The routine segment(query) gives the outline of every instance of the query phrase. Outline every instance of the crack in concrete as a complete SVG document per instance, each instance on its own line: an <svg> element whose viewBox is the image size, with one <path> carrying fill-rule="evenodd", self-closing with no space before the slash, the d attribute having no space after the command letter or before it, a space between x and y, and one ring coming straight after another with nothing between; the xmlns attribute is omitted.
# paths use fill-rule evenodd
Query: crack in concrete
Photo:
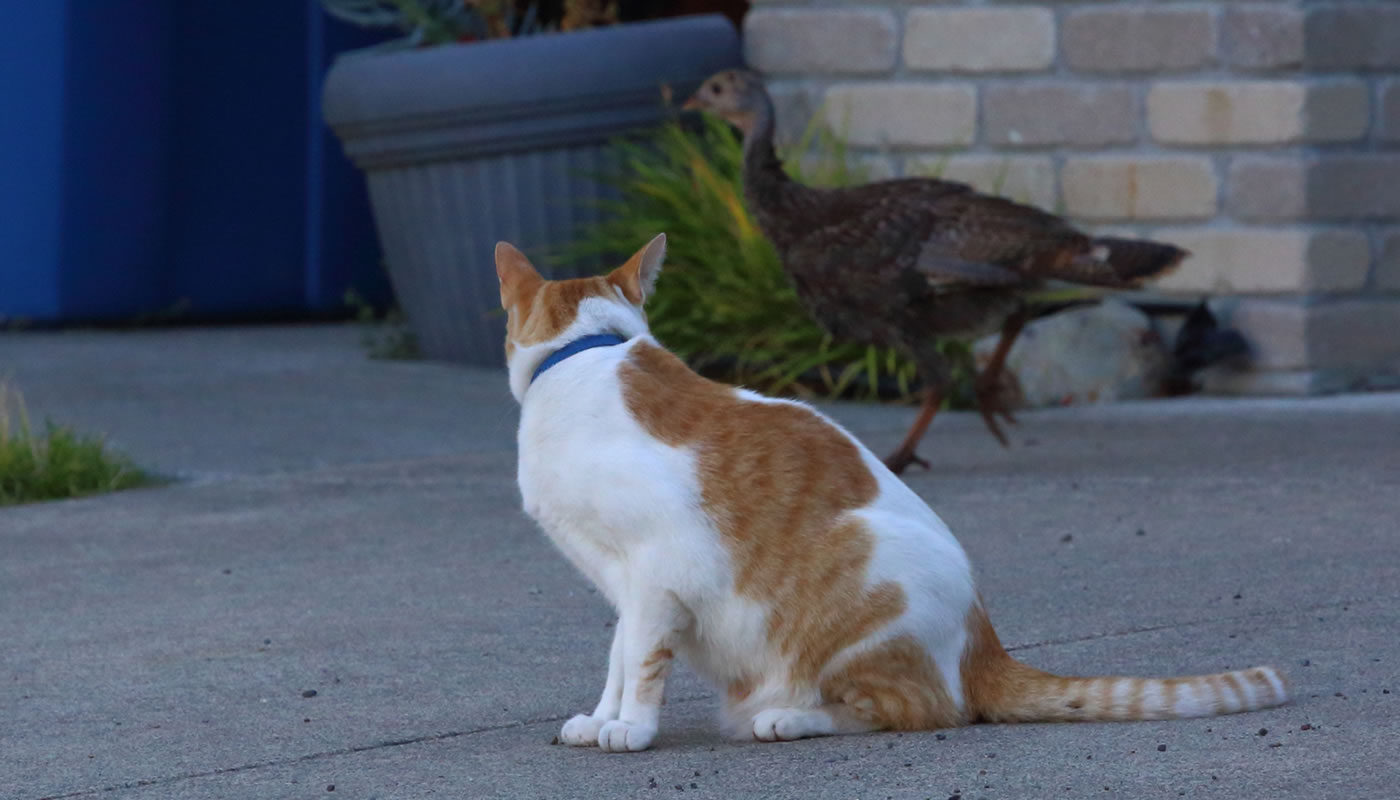
<svg viewBox="0 0 1400 800"><path fill-rule="evenodd" d="M443 741L467 736L566 720L574 715L556 715L522 720L459 731L453 731L341 748L282 759L276 759L198 772L144 779L57 795L46 795L36 800L67 800L116 791L172 784L182 781L315 761L329 758L409 745ZM1192 627L1205 624L1237 622L1361 606L1376 603L1377 597L1361 600L1346 600L1284 610L1262 611L1222 618L1216 617L1145 626L1082 636L1060 638L1007 646L1008 653L1052 646L1081 643L1158 631ZM714 693L703 693L683 697L666 699L668 704L690 703L715 698ZM1380 598L1384 601L1397 602L1400 598Z"/></svg>
<svg viewBox="0 0 1400 800"><path fill-rule="evenodd" d="M528 719L464 730L439 733L347 747L281 759L274 759L203 771L138 780L55 795L44 795L36 800L68 800L72 798L88 797L109 792L166 785L188 780L316 761L329 758L403 746L441 741L467 736L566 720L573 714ZM688 703L715 697L712 693L667 699L668 704Z"/></svg>
<svg viewBox="0 0 1400 800"><path fill-rule="evenodd" d="M1375 597L1359 600L1345 600L1293 609L1270 611L1260 611L1228 617L1213 617L1173 623L1166 623L1088 635L1045 640L1036 642L1006 646L1007 652L1015 652L1043 647L1086 642L1157 631L1191 627L1205 624L1234 622L1284 616L1302 613L1310 613L1322 610L1333 610L1347 607L1365 605L1375 602ZM1393 601L1400 598L1386 598Z"/></svg>

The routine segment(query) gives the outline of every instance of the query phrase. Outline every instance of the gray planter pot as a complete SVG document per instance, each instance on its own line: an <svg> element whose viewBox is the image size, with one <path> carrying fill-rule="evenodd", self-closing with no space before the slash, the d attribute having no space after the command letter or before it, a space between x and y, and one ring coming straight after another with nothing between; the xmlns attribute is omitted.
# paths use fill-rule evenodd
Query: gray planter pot
<svg viewBox="0 0 1400 800"><path fill-rule="evenodd" d="M507 239L529 252L546 252L573 239L578 227L597 218L588 201L602 198L606 190L585 176L609 167L611 138L652 128L665 118L660 89L665 83L682 99L713 72L741 64L739 39L730 22L715 14L577 32L390 53L364 53L341 57L327 74L322 111L350 157L366 174L376 225L396 294L427 357L481 365L502 365L504 330L493 260L494 243Z"/></svg>

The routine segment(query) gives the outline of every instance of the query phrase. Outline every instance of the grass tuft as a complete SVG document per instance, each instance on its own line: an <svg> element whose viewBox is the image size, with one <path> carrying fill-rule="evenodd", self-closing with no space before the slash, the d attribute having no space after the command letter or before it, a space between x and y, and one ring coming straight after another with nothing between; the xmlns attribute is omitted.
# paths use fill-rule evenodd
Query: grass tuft
<svg viewBox="0 0 1400 800"><path fill-rule="evenodd" d="M46 422L40 432L32 427L20 394L0 382L0 506L86 496L152 485L159 482L155 477L139 469L125 456L112 452L101 438L79 434L69 427Z"/></svg>
<svg viewBox="0 0 1400 800"><path fill-rule="evenodd" d="M832 340L803 310L774 250L745 207L742 186L742 144L735 132L725 122L706 116L698 126L670 122L645 143L622 141L614 145L621 168L595 177L616 190L617 198L604 202L604 221L581 232L579 239L561 255L566 264L616 263L660 231L668 234L667 262L647 310L652 329L657 338L702 373L771 394L796 394L809 396L908 399L917 386L914 365L894 350ZM838 186L859 183L868 178L849 158L840 138L814 122L786 151L784 160L794 177L812 185ZM964 344L949 342L942 345L958 364L970 363Z"/></svg>
<svg viewBox="0 0 1400 800"><path fill-rule="evenodd" d="M405 315L397 304L390 308L381 316L374 307L353 289L348 289L344 296L344 303L355 311L355 320L361 327L360 343L371 359L392 360L417 360L423 358L418 339L409 326Z"/></svg>

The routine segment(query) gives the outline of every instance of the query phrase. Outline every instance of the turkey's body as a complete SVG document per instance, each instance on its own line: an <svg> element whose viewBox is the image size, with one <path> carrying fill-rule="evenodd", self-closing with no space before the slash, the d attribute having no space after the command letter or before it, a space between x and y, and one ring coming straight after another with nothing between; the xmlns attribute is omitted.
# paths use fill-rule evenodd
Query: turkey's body
<svg viewBox="0 0 1400 800"><path fill-rule="evenodd" d="M1026 317L1024 294L1052 280L1126 289L1176 266L1188 253L1173 246L1157 242L1089 237L1056 215L978 192L964 184L928 178L893 179L848 188L820 189L799 184L787 175L773 149L773 105L757 77L722 73L706 98L697 92L696 101L703 108L722 102L726 85L745 95L739 111L727 110L744 132L743 182L746 201L760 228L773 244L803 306L818 324L835 338L896 348L914 359L927 392L923 409L901 447L886 463L897 472L919 460L913 450L946 393L950 378L948 365L936 345L944 337L969 338L1000 330L1003 338L977 385L980 410L991 431L1005 444L993 414L1015 421L997 399L997 374Z"/></svg>

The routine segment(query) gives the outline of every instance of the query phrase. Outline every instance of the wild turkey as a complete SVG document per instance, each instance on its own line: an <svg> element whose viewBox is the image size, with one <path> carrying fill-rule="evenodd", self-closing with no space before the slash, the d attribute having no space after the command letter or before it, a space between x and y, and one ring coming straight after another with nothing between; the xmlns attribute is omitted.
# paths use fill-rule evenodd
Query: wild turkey
<svg viewBox="0 0 1400 800"><path fill-rule="evenodd" d="M1175 267L1189 253L1170 245L1147 241L1090 237L1053 214L974 191L965 184L928 178L893 179L848 188L820 189L803 185L788 177L773 148L774 110L761 78L750 72L734 69L711 76L683 107L716 113L743 133L743 175L746 204L773 245L807 312L835 338L897 348L914 360L926 392L922 407L901 445L885 461L898 474L911 463L928 466L914 451L949 389L950 367L934 345L939 337L973 337L1001 329L998 347L975 383L980 412L991 432L1006 446L996 415L1017 422L997 396L998 376L1010 347L1030 315L1023 295L1049 279L1125 289Z"/></svg>

